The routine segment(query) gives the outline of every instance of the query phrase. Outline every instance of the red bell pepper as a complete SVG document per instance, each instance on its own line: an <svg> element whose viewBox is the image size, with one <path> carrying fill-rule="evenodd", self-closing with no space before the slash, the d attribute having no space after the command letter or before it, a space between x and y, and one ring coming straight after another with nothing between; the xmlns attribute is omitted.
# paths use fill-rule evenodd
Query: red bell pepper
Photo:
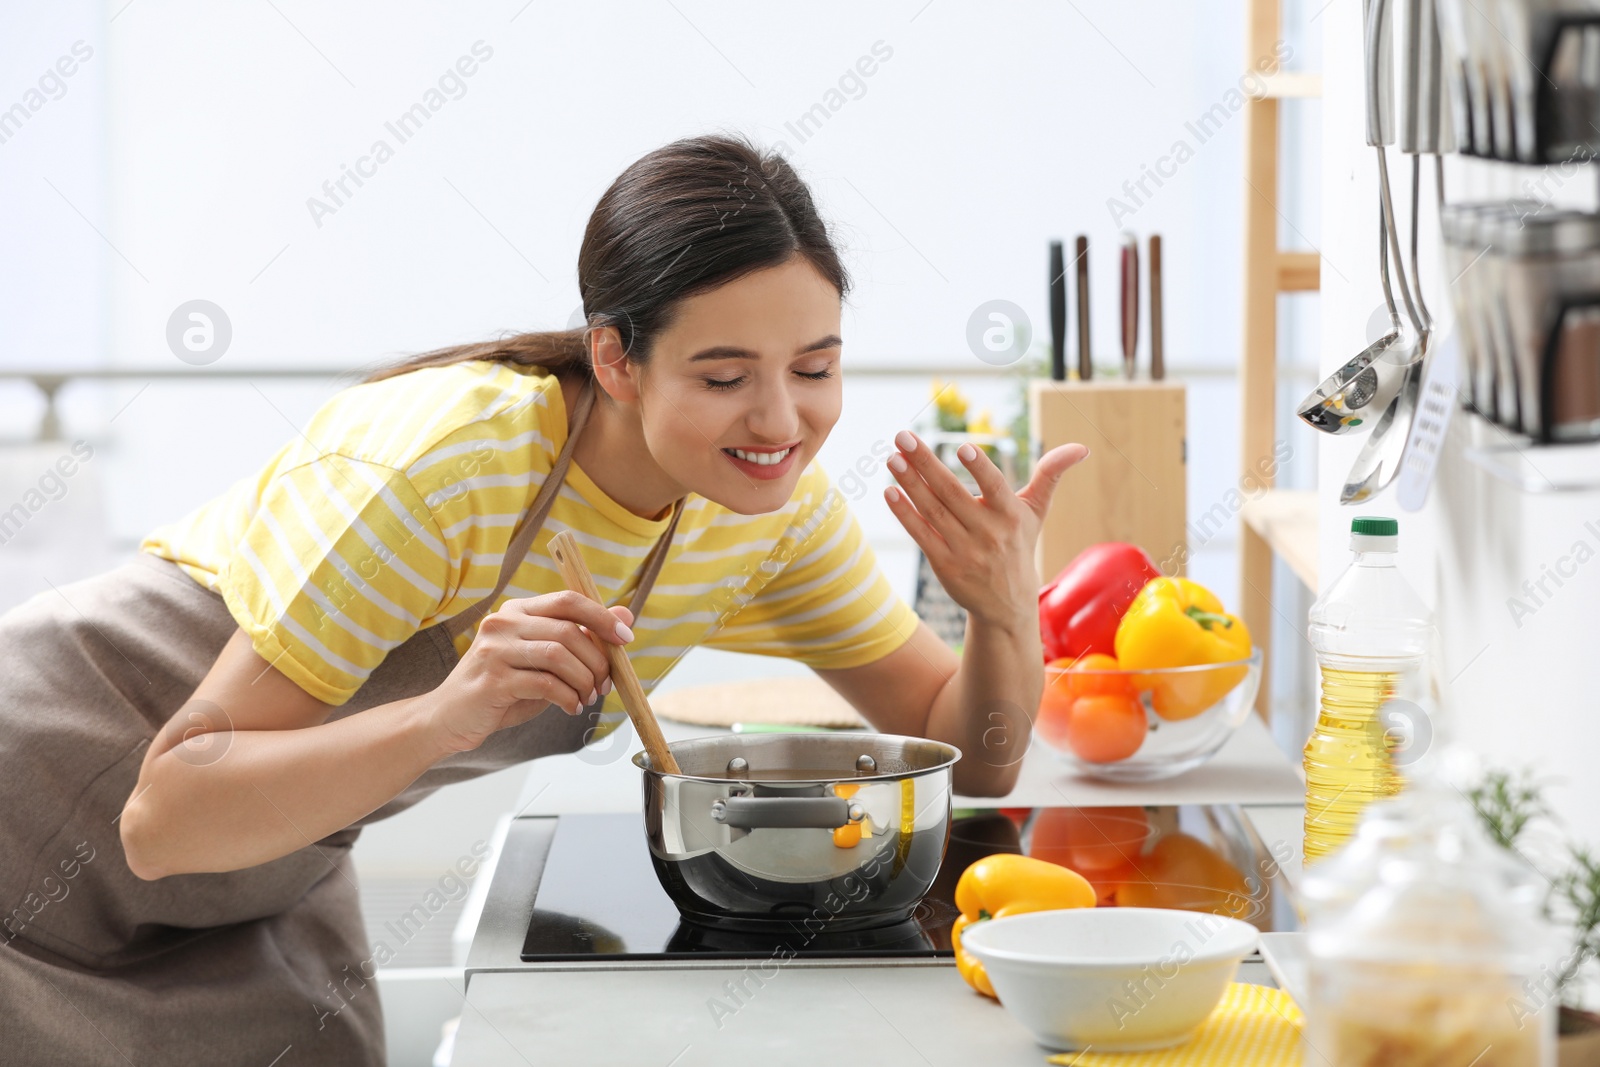
<svg viewBox="0 0 1600 1067"><path fill-rule="evenodd" d="M1061 658L1075 659L1090 653L1115 654L1115 634L1122 615L1147 582L1162 575L1148 555L1136 545L1117 541L1090 545L1062 569L1056 577L1042 588L1039 595L1040 629L1046 663Z"/></svg>

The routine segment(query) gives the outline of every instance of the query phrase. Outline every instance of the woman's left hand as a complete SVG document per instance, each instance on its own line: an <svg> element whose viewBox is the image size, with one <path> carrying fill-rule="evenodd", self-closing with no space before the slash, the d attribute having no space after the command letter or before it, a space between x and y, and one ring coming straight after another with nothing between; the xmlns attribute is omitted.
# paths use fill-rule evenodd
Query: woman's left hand
<svg viewBox="0 0 1600 1067"><path fill-rule="evenodd" d="M1037 603L1041 581L1035 562L1035 546L1052 496L1062 475L1088 455L1088 448L1075 442L1054 448L1038 459L1028 485L1013 493L1003 474L983 450L968 442L956 452L982 492L976 497L916 434L903 430L894 438L898 450L886 463L899 485L885 490L889 507L921 549L947 593L976 620L1037 636Z"/></svg>

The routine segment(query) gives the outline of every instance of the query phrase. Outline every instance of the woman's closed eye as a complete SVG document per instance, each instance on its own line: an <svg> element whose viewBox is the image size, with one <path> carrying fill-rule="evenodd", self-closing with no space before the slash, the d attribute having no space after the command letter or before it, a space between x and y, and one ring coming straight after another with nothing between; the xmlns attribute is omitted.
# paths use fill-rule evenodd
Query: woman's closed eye
<svg viewBox="0 0 1600 1067"><path fill-rule="evenodd" d="M742 375L731 379L722 379L708 378L702 379L708 388L720 390L725 390L734 388L744 383L748 378ZM802 371L794 371L799 376L810 381L819 381L832 377L834 372L831 368L826 370L808 372Z"/></svg>

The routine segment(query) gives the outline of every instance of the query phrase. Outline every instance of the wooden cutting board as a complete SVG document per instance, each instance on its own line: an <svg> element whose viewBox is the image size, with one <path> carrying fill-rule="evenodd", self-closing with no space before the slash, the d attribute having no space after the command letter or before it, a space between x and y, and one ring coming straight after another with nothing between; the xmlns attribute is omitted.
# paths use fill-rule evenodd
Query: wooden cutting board
<svg viewBox="0 0 1600 1067"><path fill-rule="evenodd" d="M651 695L650 703L657 716L690 725L730 727L736 722L784 724L845 728L871 726L849 703L822 680L814 676L800 676L733 682L683 688Z"/></svg>

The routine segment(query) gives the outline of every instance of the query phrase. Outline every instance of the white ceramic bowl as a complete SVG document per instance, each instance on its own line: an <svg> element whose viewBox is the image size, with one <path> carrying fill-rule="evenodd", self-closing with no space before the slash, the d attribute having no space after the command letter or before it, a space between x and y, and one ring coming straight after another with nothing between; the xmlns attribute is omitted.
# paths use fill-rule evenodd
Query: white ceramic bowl
<svg viewBox="0 0 1600 1067"><path fill-rule="evenodd" d="M1240 960L1257 948L1258 929L1240 920L1205 913L1164 909L1100 907L1033 912L978 923L962 930L961 946L983 964L1001 1003L1045 1047L1052 1050L1134 1051L1166 1047L1184 1042L1214 1009L1236 972Z"/></svg>

